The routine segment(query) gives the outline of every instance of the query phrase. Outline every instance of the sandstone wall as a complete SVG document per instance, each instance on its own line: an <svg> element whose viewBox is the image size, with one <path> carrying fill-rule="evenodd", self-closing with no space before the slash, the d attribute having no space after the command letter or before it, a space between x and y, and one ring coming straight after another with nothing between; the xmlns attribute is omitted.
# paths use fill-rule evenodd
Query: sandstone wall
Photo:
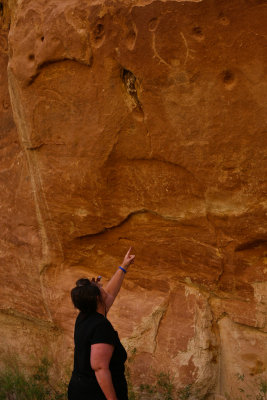
<svg viewBox="0 0 267 400"><path fill-rule="evenodd" d="M100 275L108 280L130 245L134 248L136 259L110 317L129 351L134 385L151 382L157 372L170 372L178 388L192 383L201 396L227 393L234 398L239 392L236 374L245 374L248 393L256 394L255 382L266 378L267 344L266 305L267 301L266 264L266 107L266 0L155 1L151 0L118 1L48 0L12 0L0 3L1 33L0 39L1 61L1 149L1 209L1 349L5 359L16 351L27 366L46 352L64 375L63 366L71 362L73 347L72 335L75 312L70 302L69 291L78 277Z"/></svg>

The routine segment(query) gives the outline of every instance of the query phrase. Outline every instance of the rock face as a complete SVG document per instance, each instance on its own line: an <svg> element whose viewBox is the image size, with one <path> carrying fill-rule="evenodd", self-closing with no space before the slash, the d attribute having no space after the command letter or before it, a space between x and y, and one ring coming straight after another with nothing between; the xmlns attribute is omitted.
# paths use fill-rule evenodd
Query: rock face
<svg viewBox="0 0 267 400"><path fill-rule="evenodd" d="M110 320L119 331L130 355L133 385L152 382L158 372L169 372L178 388L190 384L199 397L222 398L227 394L233 398L240 393L237 376L245 374L246 393L256 395L260 381L266 378L267 344L266 306L267 302L266 221L266 79L266 4L265 0L183 1L124 0L120 2L68 0L19 0L0 3L1 33L1 104L1 171L1 276L3 284L1 298L1 350L5 357L18 352L23 363L30 365L29 354L39 357L46 351L60 367L71 363L73 347L73 324L76 313L70 303L69 292L78 277L100 275L109 280L128 247L133 245L136 261L110 314Z"/></svg>

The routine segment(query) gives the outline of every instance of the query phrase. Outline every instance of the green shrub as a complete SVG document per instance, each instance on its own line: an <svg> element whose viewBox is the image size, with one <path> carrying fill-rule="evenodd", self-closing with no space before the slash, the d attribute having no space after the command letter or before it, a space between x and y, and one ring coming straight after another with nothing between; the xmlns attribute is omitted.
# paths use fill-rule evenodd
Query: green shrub
<svg viewBox="0 0 267 400"><path fill-rule="evenodd" d="M62 387L62 391L57 390L51 385L48 372L51 365L49 361L45 358L43 358L33 374L28 376L20 371L17 365L14 366L0 373L0 400L66 400L66 391Z"/></svg>
<svg viewBox="0 0 267 400"><path fill-rule="evenodd" d="M144 384L140 385L140 392L143 394L145 399L149 399L168 400L174 400L174 385L171 378L169 373L166 373L162 372L156 375L156 382L154 385Z"/></svg>
<svg viewBox="0 0 267 400"><path fill-rule="evenodd" d="M185 400L190 399L191 393L192 395L191 389L192 385L190 384L188 385L187 385L183 388L178 390L178 399L181 400Z"/></svg>

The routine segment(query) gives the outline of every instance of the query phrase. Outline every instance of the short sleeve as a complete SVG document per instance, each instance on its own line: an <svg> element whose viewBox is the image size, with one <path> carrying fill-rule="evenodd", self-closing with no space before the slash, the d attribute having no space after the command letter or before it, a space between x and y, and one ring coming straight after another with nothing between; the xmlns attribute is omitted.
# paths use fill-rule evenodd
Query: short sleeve
<svg viewBox="0 0 267 400"><path fill-rule="evenodd" d="M92 333L91 340L90 339L91 344L104 343L108 344L115 345L116 339L116 334L114 329L111 324L107 319L103 319L96 325Z"/></svg>

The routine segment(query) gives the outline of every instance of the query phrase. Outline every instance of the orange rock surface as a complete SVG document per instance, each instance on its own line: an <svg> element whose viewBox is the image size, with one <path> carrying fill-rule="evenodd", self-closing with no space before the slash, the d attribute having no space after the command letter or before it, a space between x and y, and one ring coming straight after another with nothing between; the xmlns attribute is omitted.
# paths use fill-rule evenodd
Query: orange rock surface
<svg viewBox="0 0 267 400"><path fill-rule="evenodd" d="M44 354L53 359L55 367L64 375L64 366L72 364L73 326L76 313L70 301L69 291L78 277L100 275L107 281L115 270L129 246L133 246L137 261L127 275L123 289L110 314L110 320L119 332L130 356L133 385L152 382L158 372L169 372L178 388L191 384L198 396L221 399L228 393L231 398L239 394L238 374L245 374L248 394L256 394L259 380L266 379L267 353L266 171L266 34L267 3L263 0L185 1L127 0L114 2L107 0L82 1L78 0L16 0L0 3L1 34L0 39L0 100L1 264L1 334L0 345L4 360L14 353L19 354L22 363L30 365Z"/></svg>

